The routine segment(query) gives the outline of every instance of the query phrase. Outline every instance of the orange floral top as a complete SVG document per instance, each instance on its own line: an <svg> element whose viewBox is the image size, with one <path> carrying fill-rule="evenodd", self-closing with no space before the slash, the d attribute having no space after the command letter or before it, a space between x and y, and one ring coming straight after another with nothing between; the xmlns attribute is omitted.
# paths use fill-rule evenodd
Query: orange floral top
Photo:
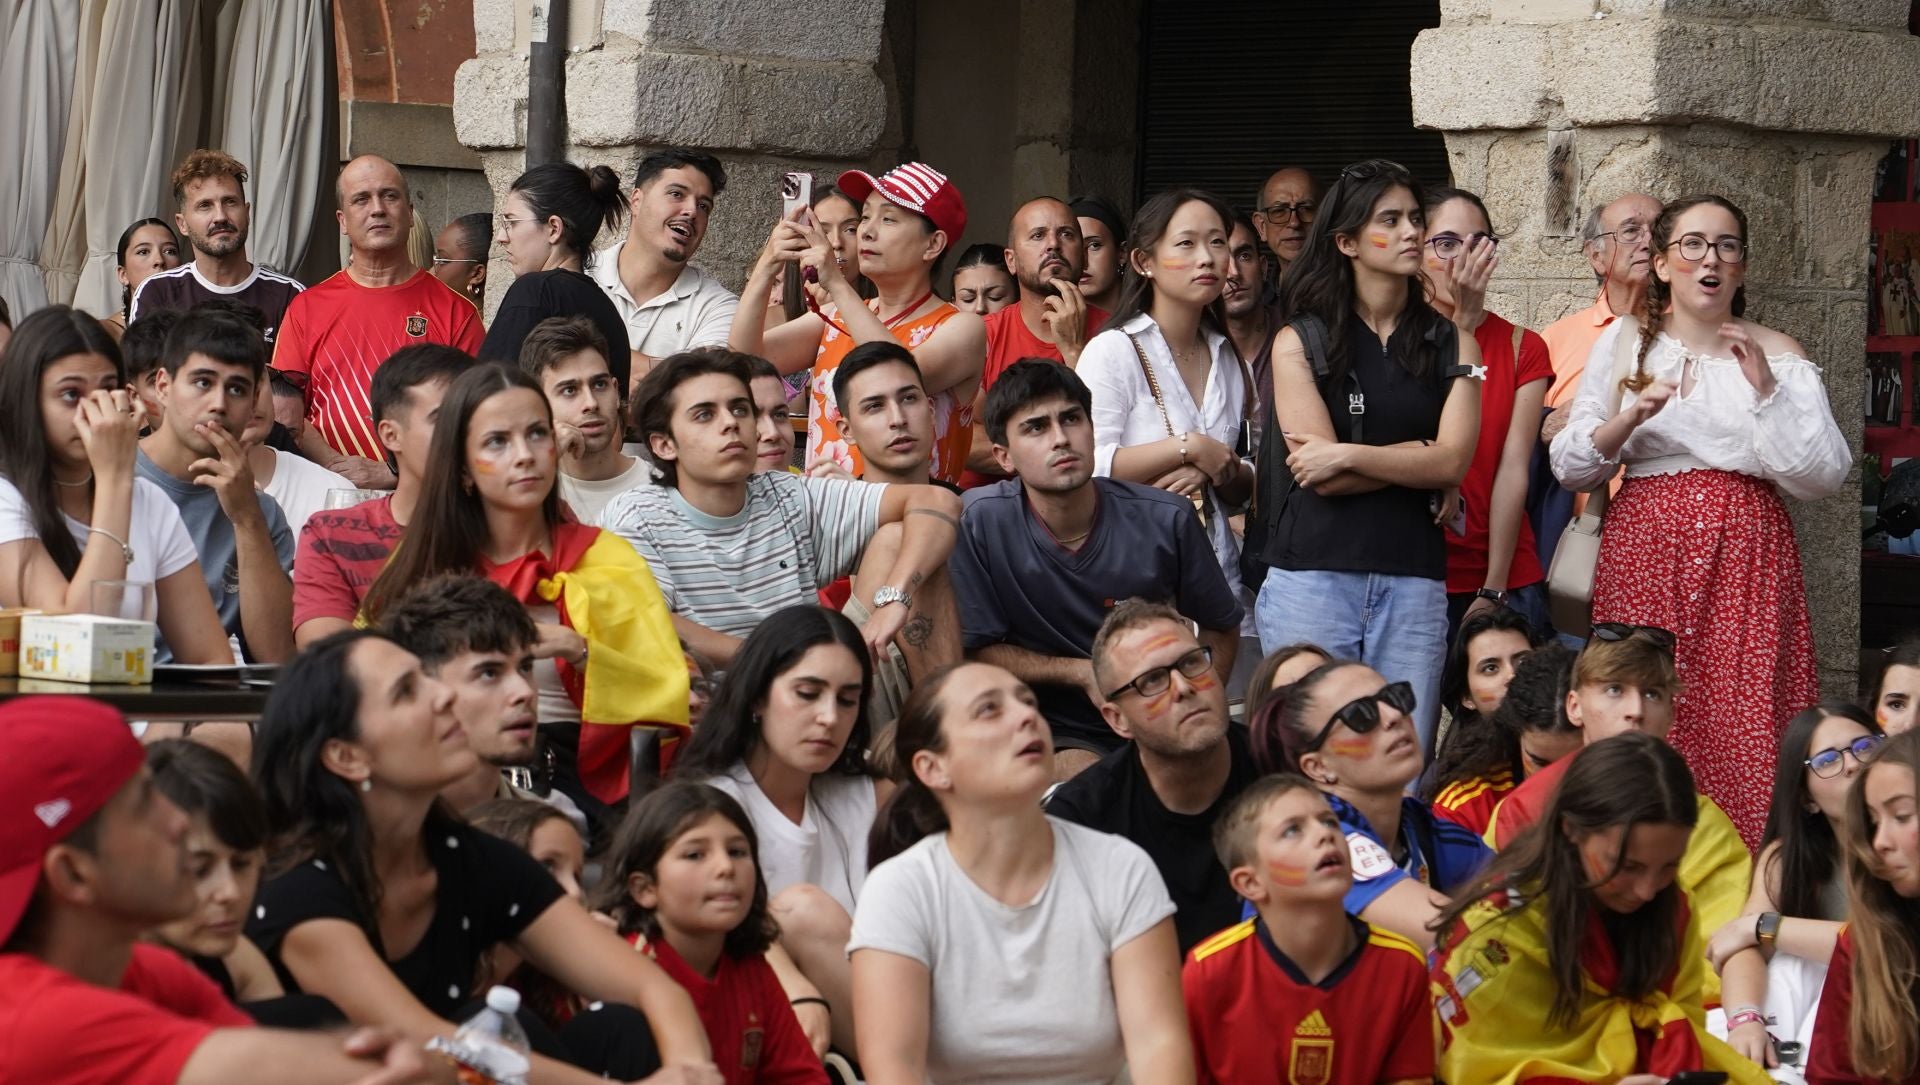
<svg viewBox="0 0 1920 1085"><path fill-rule="evenodd" d="M863 472L864 465L857 449L850 447L839 428L832 384L835 369L858 342L836 323L828 322L823 333L809 387L807 466L830 459L857 477ZM934 424L932 477L954 483L963 472L972 439L973 411L971 394L961 400L950 390L930 396ZM942 304L920 317L890 327L893 335L909 351L917 350L938 328L960 312L952 304ZM868 301L871 310L878 302Z"/></svg>

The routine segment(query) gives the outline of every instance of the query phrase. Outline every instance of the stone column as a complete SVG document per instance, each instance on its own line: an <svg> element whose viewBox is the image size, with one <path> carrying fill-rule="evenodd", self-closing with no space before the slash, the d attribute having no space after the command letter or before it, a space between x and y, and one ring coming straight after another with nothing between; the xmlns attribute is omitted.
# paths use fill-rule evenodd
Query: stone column
<svg viewBox="0 0 1920 1085"><path fill-rule="evenodd" d="M1835 414L1857 453L1860 445L1870 198L1876 167L1893 137L1914 134L1913 88L1920 83L1920 40L1907 34L1908 0L1442 0L1442 25L1419 36L1411 57L1415 123L1445 131L1455 183L1484 195L1497 228L1507 236L1490 306L1536 329L1591 302L1597 292L1577 237L1589 210L1636 189L1664 199L1697 192L1719 192L1744 208L1751 222L1748 316L1796 337L1824 369ZM1831 693L1853 696L1859 671L1859 489L1857 469L1839 495L1794 507L1823 685Z"/></svg>
<svg viewBox="0 0 1920 1085"><path fill-rule="evenodd" d="M459 141L479 152L497 199L522 169L527 91L526 49L535 5L569 1L571 55L567 65L567 123L572 161L609 164L626 181L646 150L671 144L714 152L725 163L729 178L696 261L737 288L779 211L778 175L789 170L809 170L829 179L850 166L893 165L888 148L899 143L897 112L883 79L885 0L818 0L803 7L758 0L473 0L478 56L462 65L455 80L455 117ZM497 256L489 280L489 309L496 304L512 275Z"/></svg>

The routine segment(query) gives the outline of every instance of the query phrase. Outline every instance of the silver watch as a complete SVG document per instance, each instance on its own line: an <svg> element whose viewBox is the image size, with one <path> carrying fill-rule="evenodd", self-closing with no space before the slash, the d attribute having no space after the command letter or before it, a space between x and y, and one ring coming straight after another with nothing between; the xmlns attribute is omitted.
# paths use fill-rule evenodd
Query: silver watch
<svg viewBox="0 0 1920 1085"><path fill-rule="evenodd" d="M891 586L883 586L876 591L873 598L873 609L877 611L884 606L897 603L910 610L912 605L911 598L906 592L899 588Z"/></svg>

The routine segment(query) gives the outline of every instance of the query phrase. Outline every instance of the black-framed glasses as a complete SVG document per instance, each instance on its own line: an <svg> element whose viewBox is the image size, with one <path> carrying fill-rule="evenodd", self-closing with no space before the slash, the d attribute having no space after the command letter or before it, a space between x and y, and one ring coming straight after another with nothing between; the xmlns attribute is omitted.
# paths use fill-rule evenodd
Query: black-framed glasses
<svg viewBox="0 0 1920 1085"><path fill-rule="evenodd" d="M1203 645L1185 654L1171 664L1148 669L1106 695L1108 700L1116 700L1131 689L1143 697L1157 696L1170 688L1172 672L1176 670L1184 677L1190 680L1198 679L1209 672L1212 662L1212 648Z"/></svg>
<svg viewBox="0 0 1920 1085"><path fill-rule="evenodd" d="M1416 695L1410 683L1402 681L1388 684L1373 694L1352 701L1335 711L1327 723L1303 749L1303 753L1319 749L1327 739L1336 724L1343 724L1356 734L1366 734L1378 727L1381 721L1380 705L1384 704L1405 715L1410 715L1416 707Z"/></svg>
<svg viewBox="0 0 1920 1085"><path fill-rule="evenodd" d="M1291 220L1303 225L1312 224L1317 213L1317 202L1312 200L1302 200L1291 204L1277 202L1255 210L1253 217L1264 225L1281 225Z"/></svg>
<svg viewBox="0 0 1920 1085"><path fill-rule="evenodd" d="M1630 245L1636 245L1646 240L1650 233L1649 227L1641 224L1627 224L1616 230L1602 233L1598 236L1604 238L1612 238L1620 242Z"/></svg>
<svg viewBox="0 0 1920 1085"><path fill-rule="evenodd" d="M1450 261L1465 252L1474 244L1484 240L1490 247L1497 248L1500 240L1491 234L1484 232L1476 232L1465 238L1449 233L1439 234L1423 243L1432 249L1437 258Z"/></svg>
<svg viewBox="0 0 1920 1085"><path fill-rule="evenodd" d="M1592 625L1591 635L1595 639L1608 642L1621 642L1637 634L1672 656L1677 643L1677 637L1673 632L1661 627L1618 622L1602 622Z"/></svg>
<svg viewBox="0 0 1920 1085"><path fill-rule="evenodd" d="M1729 236L1711 240L1700 234L1689 234L1669 243L1668 248L1678 248L1682 257L1691 261L1703 260L1709 249L1715 250L1723 262L1734 264L1743 263L1746 255L1745 242L1739 238Z"/></svg>
<svg viewBox="0 0 1920 1085"><path fill-rule="evenodd" d="M1815 753L1803 762L1819 778L1830 778L1840 773L1844 767L1845 756L1851 753L1857 765L1864 765L1875 757L1886 740L1885 735L1865 735L1844 746L1827 748Z"/></svg>
<svg viewBox="0 0 1920 1085"><path fill-rule="evenodd" d="M476 258L447 258L438 256L434 256L431 261L433 265L437 266L453 264L459 264L466 263L468 264L484 262Z"/></svg>

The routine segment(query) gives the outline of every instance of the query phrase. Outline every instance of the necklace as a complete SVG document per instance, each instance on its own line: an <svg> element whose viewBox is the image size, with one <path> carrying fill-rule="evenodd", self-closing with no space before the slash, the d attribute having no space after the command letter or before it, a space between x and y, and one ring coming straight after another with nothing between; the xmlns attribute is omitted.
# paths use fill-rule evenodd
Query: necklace
<svg viewBox="0 0 1920 1085"><path fill-rule="evenodd" d="M83 479L76 482L68 482L53 476L53 482L59 486L71 488L77 488L84 487L92 483L94 477L92 471Z"/></svg>
<svg viewBox="0 0 1920 1085"><path fill-rule="evenodd" d="M882 326L890 330L915 311L935 294L932 288L908 305L893 317L881 319ZM835 319L825 317L823 313L822 319L848 336L852 333ZM874 316L879 319L877 298L873 303Z"/></svg>

